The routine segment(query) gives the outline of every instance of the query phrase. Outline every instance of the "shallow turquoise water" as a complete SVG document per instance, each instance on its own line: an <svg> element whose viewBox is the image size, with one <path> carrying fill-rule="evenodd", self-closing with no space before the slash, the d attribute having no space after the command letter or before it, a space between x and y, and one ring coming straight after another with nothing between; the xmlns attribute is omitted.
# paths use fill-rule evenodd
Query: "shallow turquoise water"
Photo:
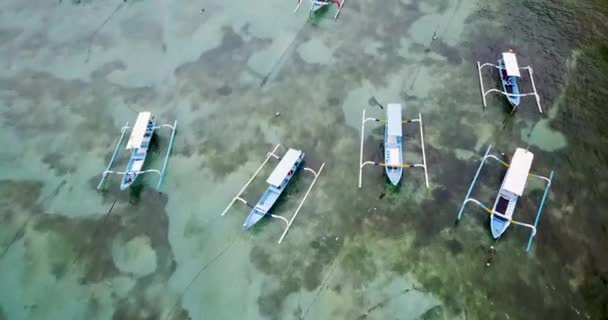
<svg viewBox="0 0 608 320"><path fill-rule="evenodd" d="M171 2L166 0L53 2L35 3L9 0L0 4L0 143L0 319L589 319L603 319L608 313L606 244L608 240L606 153L607 132L603 123L608 116L601 102L607 97L606 9L593 1L517 1L506 4L499 1L402 0L394 3L348 0L337 22L331 19L332 12L309 20L304 9L293 15L291 1ZM487 219L480 210L469 208L461 224L454 226L457 210L477 165L475 161L489 143L508 156L518 146L528 147L536 156L533 170L542 174L555 169L556 177L532 252L524 254L527 231L511 228L497 244L490 238ZM240 228L249 209L237 203L223 218L220 213L277 143L306 151L308 167L327 165L282 244L276 243L282 232L282 222L270 219L246 233ZM422 170L406 171L401 187L390 187L379 168L365 168L362 190L357 189L361 110L371 117L384 117L372 100L403 103L405 117L423 116L431 188L425 190ZM157 177L150 175L128 191L118 192L119 178L111 178L104 193L94 190L123 125L145 109L156 113L162 122L180 122L162 192L153 190ZM485 111L481 106L475 61L492 61L506 48L516 48L522 65L532 64L546 114L539 115L532 100L527 100L513 117L502 98L490 97ZM302 171L274 212L290 218L313 178ZM474 196L491 202L504 170L491 164ZM364 158L380 160L383 130L373 123L366 126ZM531 222L543 185L532 183L517 213L519 219ZM421 162L418 129L406 126L406 162ZM150 168L160 167L170 132L161 131L147 163ZM256 201L273 166L267 166L242 197ZM486 267L490 244L498 248L490 267ZM128 158L123 152L116 167L121 168Z"/></svg>

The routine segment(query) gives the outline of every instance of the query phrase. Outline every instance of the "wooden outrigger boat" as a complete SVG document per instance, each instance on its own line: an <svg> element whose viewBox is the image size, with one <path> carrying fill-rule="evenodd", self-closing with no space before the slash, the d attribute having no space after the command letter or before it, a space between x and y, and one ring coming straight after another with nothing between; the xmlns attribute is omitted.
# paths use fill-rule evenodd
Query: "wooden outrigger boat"
<svg viewBox="0 0 608 320"><path fill-rule="evenodd" d="M270 212L273 206L283 192L293 176L302 165L304 157L304 152L293 149L289 149L282 158L275 154L280 145L279 143L272 151L268 153L265 160L232 200L222 213L221 216L225 215L235 202L239 201L252 208L244 223L243 229L248 229L265 217L269 217L281 220L286 224L285 228L277 243L281 243L287 233L313 187L325 164L324 162L317 171L304 167L303 170L312 173L314 178L295 212L289 220L283 216ZM270 185L255 206L251 204L240 196L272 157L280 161L266 181Z"/></svg>
<svg viewBox="0 0 608 320"><path fill-rule="evenodd" d="M532 152L526 150L518 147L512 159L500 189L498 193L492 209L493 214L491 214L490 225L492 234L495 239L499 238L506 230L510 224L518 199L522 196L530 170L534 156Z"/></svg>
<svg viewBox="0 0 608 320"><path fill-rule="evenodd" d="M402 107L401 104L388 104L387 109L387 120L372 118L367 118L363 109L361 133L359 175L359 182L358 187L361 188L362 184L362 169L367 165L374 165L384 167L387 176L392 185L397 186L401 179L403 174L403 169L415 168L418 167L424 169L425 180L425 184L427 188L429 187L427 167L421 113L417 119L403 120L401 112ZM384 163L370 161L363 161L363 156L365 123L368 121L380 122L385 124L384 147ZM403 148L402 125L414 122L419 123L423 164L404 164L403 159Z"/></svg>
<svg viewBox="0 0 608 320"><path fill-rule="evenodd" d="M120 189L123 190L129 187L136 179L142 170L142 168L146 158L149 146L154 130L156 123L155 117L149 112L141 112L137 118L129 139L127 143L126 149L131 151L131 156L129 160L125 171L122 178Z"/></svg>
<svg viewBox="0 0 608 320"><path fill-rule="evenodd" d="M540 113L544 113L543 112L540 102L540 97L537 92L533 76L533 69L529 66L520 68L515 54L512 49L507 52L503 52L501 59L498 60L496 65L489 63L481 64L478 60L477 65L483 104L484 108L487 106L486 96L490 93L494 92L504 95L514 110L519 106L521 97L530 96L535 96L537 106ZM485 91L481 69L487 66L493 67L498 70L502 86L502 90L496 89L495 88ZM520 80L522 77L520 70L527 70L529 75L533 91L526 93L522 93L520 89Z"/></svg>
<svg viewBox="0 0 608 320"><path fill-rule="evenodd" d="M389 104L387 107L387 120L385 126L385 139L384 143L385 149L385 171L391 183L396 186L401 180L403 172L403 155L402 132L402 125L401 104Z"/></svg>
<svg viewBox="0 0 608 320"><path fill-rule="evenodd" d="M301 150L289 149L266 181L270 185L264 193L256 205L251 210L243 226L244 229L250 228L268 214L275 203L303 161L304 154Z"/></svg>
<svg viewBox="0 0 608 320"><path fill-rule="evenodd" d="M490 216L490 227L493 238L498 239L506 230L512 224L514 224L530 228L531 232L526 251L530 250L532 242L536 234L538 225L547 195L553 179L553 171L551 171L549 177L546 177L530 173L530 171L534 156L532 152L518 147L509 165L493 154L490 154L491 146L489 146L479 166L459 211L457 221L461 219L465 207L468 202L472 202L483 208ZM492 208L492 210L479 201L471 197L471 193L483 166L487 158L491 158L496 160L508 168ZM534 177L538 179L546 181L546 186L533 224L524 223L513 219L514 213L518 199L522 196L527 182L527 177Z"/></svg>
<svg viewBox="0 0 608 320"><path fill-rule="evenodd" d="M329 6L333 4L337 7L337 11L334 16L334 19L338 19L337 18L343 6L344 2L344 0L311 0L311 7L309 13L310 17L316 13L327 6ZM298 10L304 0L297 0L297 5L294 11L294 14Z"/></svg>
<svg viewBox="0 0 608 320"><path fill-rule="evenodd" d="M520 103L520 99L519 90L518 80L521 76L519 68L515 54L511 50L502 54L502 59L498 59L498 68L500 72L500 77L503 89L503 92L507 93L506 97L513 108L517 108Z"/></svg>
<svg viewBox="0 0 608 320"><path fill-rule="evenodd" d="M132 129L131 134L127 143L126 149L132 151L125 172L110 171L115 161L120 147L126 133L130 129L128 121L121 130L121 135L106 169L102 172L102 177L97 187L98 191L102 189L106 178L110 174L118 174L123 176L121 182L120 189L124 190L132 185L140 174L151 172L159 174L159 180L156 188L160 189L174 140L177 124L176 120L172 126L168 124L157 126L156 117L149 112L140 112ZM171 136L164 161L163 166L161 170L152 169L142 170L154 131L162 127L166 127L172 130Z"/></svg>

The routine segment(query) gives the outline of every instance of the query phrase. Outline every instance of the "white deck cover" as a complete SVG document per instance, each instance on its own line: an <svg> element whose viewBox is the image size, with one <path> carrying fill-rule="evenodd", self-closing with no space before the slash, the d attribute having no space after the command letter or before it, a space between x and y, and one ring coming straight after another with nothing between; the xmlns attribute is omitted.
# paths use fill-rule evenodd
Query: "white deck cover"
<svg viewBox="0 0 608 320"><path fill-rule="evenodd" d="M294 165L302 153L302 151L293 149L289 149L283 157L277 166L273 171L266 181L268 183L276 187L280 186L280 185Z"/></svg>
<svg viewBox="0 0 608 320"><path fill-rule="evenodd" d="M532 152L526 150L521 148L517 148L510 164L510 166L506 174L503 182L502 189L506 190L519 196L523 193L534 156Z"/></svg>
<svg viewBox="0 0 608 320"><path fill-rule="evenodd" d="M387 109L387 118L388 134L391 136L402 136L402 125L401 104L388 104Z"/></svg>
<svg viewBox="0 0 608 320"><path fill-rule="evenodd" d="M399 148L390 148L389 151L389 165L399 165L400 163L400 159Z"/></svg>
<svg viewBox="0 0 608 320"><path fill-rule="evenodd" d="M509 52L505 52L502 54L505 67L506 67L507 75L512 76L521 77L521 76L520 72L515 53Z"/></svg>
<svg viewBox="0 0 608 320"><path fill-rule="evenodd" d="M152 115L150 112L140 112L133 127L133 129L128 141L126 148L127 149L139 148L143 140L147 125L148 121L149 121Z"/></svg>

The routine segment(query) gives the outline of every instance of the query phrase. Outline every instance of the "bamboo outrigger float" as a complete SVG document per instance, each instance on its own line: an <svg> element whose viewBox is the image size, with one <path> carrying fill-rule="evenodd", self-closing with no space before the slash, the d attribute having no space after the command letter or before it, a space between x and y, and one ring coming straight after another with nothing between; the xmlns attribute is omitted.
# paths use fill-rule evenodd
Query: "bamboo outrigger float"
<svg viewBox="0 0 608 320"><path fill-rule="evenodd" d="M280 245L300 210L322 171L326 163L323 163L320 167L317 172L304 166L303 170L312 173L314 178L308 189L296 210L289 220L283 216L271 213L271 209L280 196L295 173L301 166L304 158L304 154L301 150L289 149L282 158L275 154L281 144L277 144L272 151L268 153L265 160L252 176L232 200L221 215L224 216L235 202L239 201L252 208L244 223L243 228L248 229L267 216L273 218L281 220L287 225L278 241ZM240 196L272 157L280 161L266 181L270 185L255 206L248 202Z"/></svg>
<svg viewBox="0 0 608 320"><path fill-rule="evenodd" d="M364 108L362 118L361 137L359 171L359 180L358 187L362 188L362 170L367 165L373 165L385 167L385 171L392 184L396 186L401 179L403 173L403 169L416 168L424 168L425 184L428 189L429 185L427 167L421 113L417 119L402 120L400 104L389 104L387 107L387 120L372 118L366 118L366 112ZM371 161L363 161L364 135L365 123L369 121L381 122L385 124L385 129L384 154L385 158L383 163ZM419 124L423 164L403 164L403 157L402 124L406 124L416 122Z"/></svg>
<svg viewBox="0 0 608 320"><path fill-rule="evenodd" d="M533 69L529 66L521 68L519 67L515 53L511 50L507 52L502 53L502 58L498 60L496 65L491 63L480 64L477 60L477 65L483 104L483 108L487 107L486 95L493 92L504 95L508 100L514 110L518 107L521 97L530 96L534 96L539 111L542 115L543 111L540 102L540 97L537 92L533 76ZM495 89L495 88L485 91L483 83L482 68L488 66L496 68L499 72L503 90ZM527 70L531 81L533 92L524 93L520 92L519 80L521 76L520 70Z"/></svg>
<svg viewBox="0 0 608 320"><path fill-rule="evenodd" d="M108 175L113 174L122 175L121 186L121 191L132 185L139 175L152 172L158 174L159 178L156 189L159 190L164 178L164 175L175 137L177 121L174 121L173 125L166 124L157 126L156 117L149 112L140 112L133 127L129 127L129 121L121 129L121 134L107 167L102 173L102 177L97 187L98 191L102 189ZM154 169L142 170L154 131L161 128L170 128L172 132L162 168L161 170ZM124 137L131 128L131 134L127 143L126 149L131 151L131 155L125 171L111 171L112 167L117 157L119 148L121 147Z"/></svg>
<svg viewBox="0 0 608 320"><path fill-rule="evenodd" d="M468 202L473 202L485 210L490 216L490 225L492 234L494 239L498 239L506 230L510 224L520 225L531 229L531 233L526 248L526 253L530 250L533 241L537 232L538 225L549 189L555 172L551 171L549 177L546 177L530 173L530 170L534 155L529 151L521 148L517 148L510 164L508 164L489 152L492 146L490 144L487 149L474 177L459 211L457 218L457 222L461 219L465 207ZM496 160L508 169L494 203L492 209L486 206L479 201L471 197L471 193L485 162L489 158ZM528 177L533 177L547 182L533 225L512 219L517 201L522 195L525 188Z"/></svg>

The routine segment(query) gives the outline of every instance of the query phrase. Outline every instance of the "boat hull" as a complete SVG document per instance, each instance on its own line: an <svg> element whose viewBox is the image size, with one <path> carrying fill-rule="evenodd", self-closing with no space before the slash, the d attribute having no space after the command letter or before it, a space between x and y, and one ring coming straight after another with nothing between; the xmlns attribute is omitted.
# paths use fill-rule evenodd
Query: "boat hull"
<svg viewBox="0 0 608 320"><path fill-rule="evenodd" d="M512 76L507 75L505 66L504 62L501 58L498 63L503 91L509 94L519 95L520 93L518 82L518 77ZM514 109L518 107L520 103L520 96L516 96L508 95L507 99Z"/></svg>
<svg viewBox="0 0 608 320"><path fill-rule="evenodd" d="M124 174L122 179L121 182L120 189L121 191L126 189L130 187L135 181L138 176L138 172L129 171Z"/></svg>
<svg viewBox="0 0 608 320"><path fill-rule="evenodd" d="M243 229L247 229L251 227L260 221L266 215L265 213L254 208L251 211L247 217L243 226Z"/></svg>
<svg viewBox="0 0 608 320"><path fill-rule="evenodd" d="M402 141L402 137L393 137L396 141L389 141L388 130L385 130L385 156L384 163L387 164L385 167L385 171L388 178L392 185L397 186L399 183L403 175L403 167L400 167L403 163L403 158L402 154L403 148ZM391 149L398 149L398 160L391 159ZM400 166L397 167L392 167L388 165L389 163L396 163Z"/></svg>
<svg viewBox="0 0 608 320"><path fill-rule="evenodd" d="M386 167L385 170L386 173L388 178L392 185L397 186L400 182L401 179L403 175L403 168L394 168Z"/></svg>
<svg viewBox="0 0 608 320"><path fill-rule="evenodd" d="M498 239L506 230L510 224L518 199L516 195L501 189L498 194L492 209L492 213L490 217L490 227L492 235L494 239Z"/></svg>
<svg viewBox="0 0 608 320"><path fill-rule="evenodd" d="M154 116L147 125L144 138L141 145L137 148L133 148L131 151L131 156L127 165L125 172L122 177L120 189L124 190L130 187L136 180L140 173L146 158L149 146L153 133L156 124Z"/></svg>
<svg viewBox="0 0 608 320"><path fill-rule="evenodd" d="M490 221L490 227L492 235L494 239L498 239L506 230L510 224L510 222L501 217L494 215L492 215Z"/></svg>
<svg viewBox="0 0 608 320"><path fill-rule="evenodd" d="M280 186L280 188L270 185L257 203L252 209L248 215L243 225L243 229L248 229L250 228L262 220L266 215L270 215L270 211L273 206L283 192L293 176L300 166L303 160L304 154L303 152L299 158L291 169L292 173L287 176L283 181Z"/></svg>

